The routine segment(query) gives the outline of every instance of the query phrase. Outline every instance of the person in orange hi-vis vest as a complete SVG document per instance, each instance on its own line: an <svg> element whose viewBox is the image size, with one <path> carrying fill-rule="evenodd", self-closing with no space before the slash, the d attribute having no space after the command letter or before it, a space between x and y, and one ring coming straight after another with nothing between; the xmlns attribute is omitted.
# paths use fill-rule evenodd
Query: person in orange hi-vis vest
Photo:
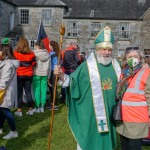
<svg viewBox="0 0 150 150"><path fill-rule="evenodd" d="M120 136L122 148L122 150L141 150L141 139L148 136L149 125L150 119L149 120L150 112L150 69L141 69L144 62L144 57L139 48L140 47L128 47L123 57L122 64L122 72L120 81L117 86L117 90L116 94L118 99L122 99L122 123L116 125L116 129Z"/></svg>

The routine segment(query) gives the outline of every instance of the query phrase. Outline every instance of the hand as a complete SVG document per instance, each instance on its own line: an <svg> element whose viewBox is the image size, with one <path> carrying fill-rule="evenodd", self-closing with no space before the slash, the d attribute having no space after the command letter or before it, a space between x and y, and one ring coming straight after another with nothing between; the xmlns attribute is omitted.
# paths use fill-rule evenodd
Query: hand
<svg viewBox="0 0 150 150"><path fill-rule="evenodd" d="M54 75L59 75L63 73L63 72L60 66L56 65L54 68Z"/></svg>
<svg viewBox="0 0 150 150"><path fill-rule="evenodd" d="M149 65L146 63L145 62L142 66L142 69L149 69Z"/></svg>
<svg viewBox="0 0 150 150"><path fill-rule="evenodd" d="M64 74L60 66L55 66L54 69L54 75L58 75L61 81L65 80L64 79Z"/></svg>

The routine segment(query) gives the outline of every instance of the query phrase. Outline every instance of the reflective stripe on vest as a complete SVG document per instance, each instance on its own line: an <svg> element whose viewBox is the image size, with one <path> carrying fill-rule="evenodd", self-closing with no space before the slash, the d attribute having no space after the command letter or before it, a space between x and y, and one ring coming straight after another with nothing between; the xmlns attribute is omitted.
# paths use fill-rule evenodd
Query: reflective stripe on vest
<svg viewBox="0 0 150 150"><path fill-rule="evenodd" d="M144 71L146 70L140 70L134 77L129 86L124 94L122 102L122 118L124 122L128 122L147 123L148 121L148 108L145 95L145 83L148 76L147 72Z"/></svg>
<svg viewBox="0 0 150 150"><path fill-rule="evenodd" d="M144 70L141 70L139 73L135 82L135 87L133 88L127 88L126 92L128 92L138 94L142 94L143 95L145 93L144 90L140 90L139 88L140 86L140 82L138 82L142 80L141 79L144 73Z"/></svg>
<svg viewBox="0 0 150 150"><path fill-rule="evenodd" d="M147 106L147 105L146 101L138 102L134 102L123 100L122 101L122 105L131 106Z"/></svg>

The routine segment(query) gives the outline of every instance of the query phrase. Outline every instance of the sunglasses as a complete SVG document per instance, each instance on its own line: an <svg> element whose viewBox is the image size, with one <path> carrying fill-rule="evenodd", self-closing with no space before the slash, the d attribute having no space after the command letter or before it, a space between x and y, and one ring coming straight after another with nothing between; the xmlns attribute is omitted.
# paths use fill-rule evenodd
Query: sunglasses
<svg viewBox="0 0 150 150"><path fill-rule="evenodd" d="M139 50L139 47L128 47L127 46L126 51L133 50Z"/></svg>

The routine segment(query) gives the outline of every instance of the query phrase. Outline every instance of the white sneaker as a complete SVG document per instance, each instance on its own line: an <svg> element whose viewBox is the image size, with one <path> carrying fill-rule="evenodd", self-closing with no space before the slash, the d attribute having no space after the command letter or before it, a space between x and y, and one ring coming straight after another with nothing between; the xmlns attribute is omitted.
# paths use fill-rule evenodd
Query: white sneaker
<svg viewBox="0 0 150 150"><path fill-rule="evenodd" d="M7 139L5 140L13 138L18 138L18 132L16 131L10 131L7 135L3 136L3 139Z"/></svg>
<svg viewBox="0 0 150 150"><path fill-rule="evenodd" d="M15 114L16 116L21 117L22 117L22 112L16 111Z"/></svg>
<svg viewBox="0 0 150 150"><path fill-rule="evenodd" d="M44 113L44 108L42 106L40 109L41 114L42 113Z"/></svg>
<svg viewBox="0 0 150 150"><path fill-rule="evenodd" d="M0 134L3 134L3 129L0 129Z"/></svg>
<svg viewBox="0 0 150 150"><path fill-rule="evenodd" d="M33 111L35 113L40 113L40 111L39 106L38 108L34 108Z"/></svg>
<svg viewBox="0 0 150 150"><path fill-rule="evenodd" d="M31 116L33 115L33 110L27 110L29 111L25 114L27 114Z"/></svg>

